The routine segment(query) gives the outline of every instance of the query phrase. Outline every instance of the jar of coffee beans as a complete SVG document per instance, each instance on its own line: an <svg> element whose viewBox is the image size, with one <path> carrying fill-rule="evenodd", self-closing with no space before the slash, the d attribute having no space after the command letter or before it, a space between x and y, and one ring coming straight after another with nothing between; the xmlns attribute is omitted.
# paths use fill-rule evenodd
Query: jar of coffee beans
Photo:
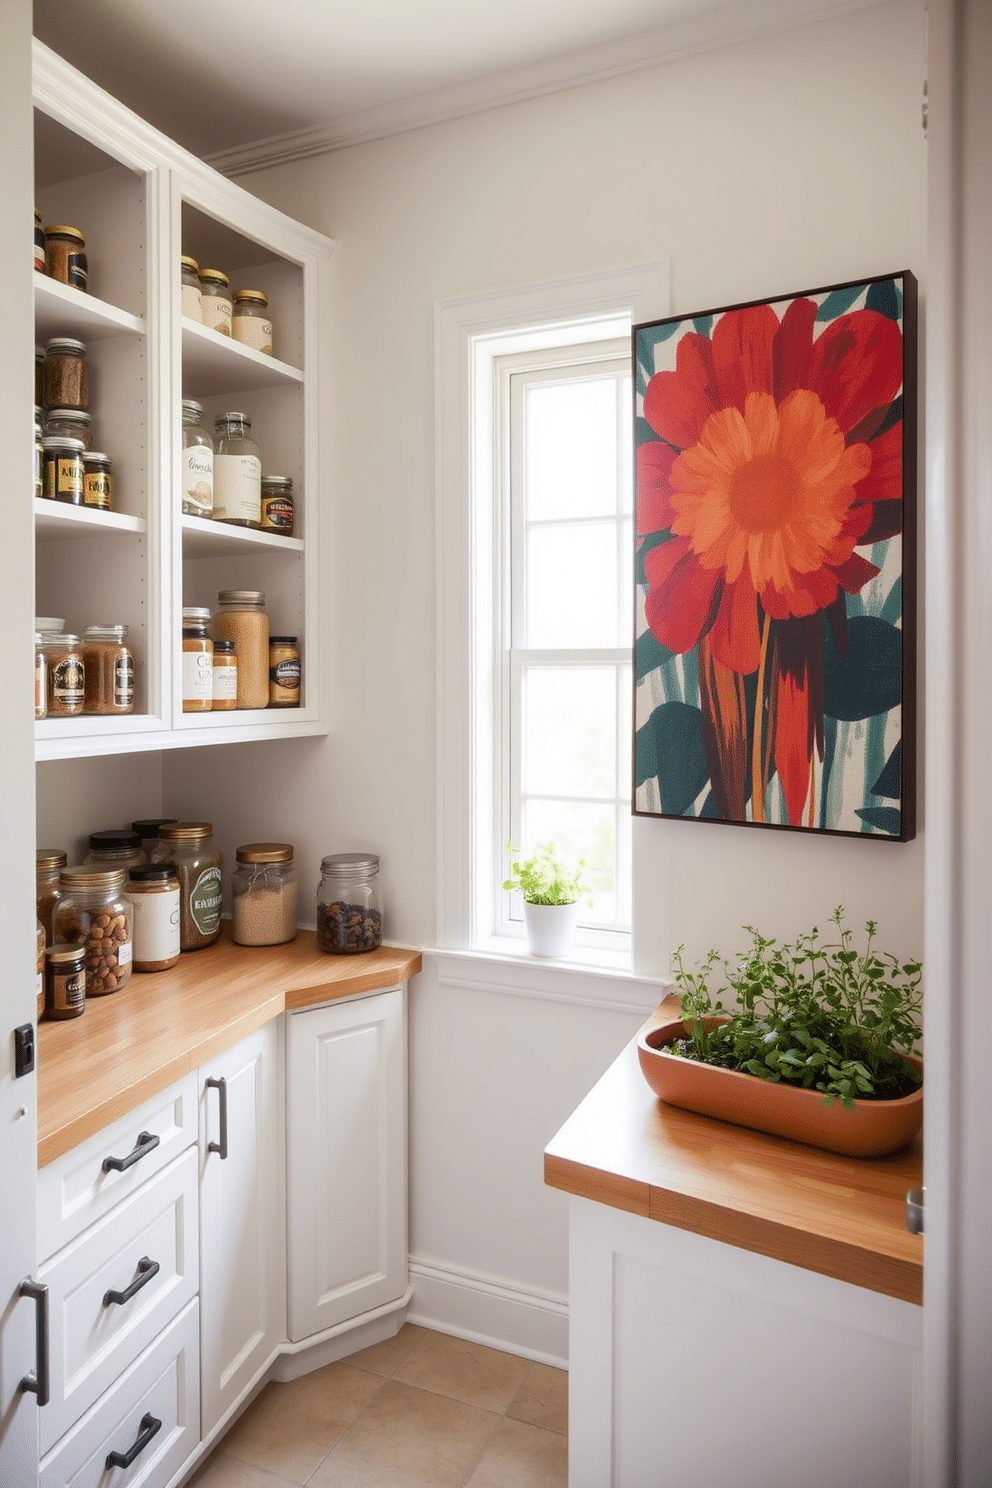
<svg viewBox="0 0 992 1488"><path fill-rule="evenodd" d="M122 990L129 983L132 967L132 909L123 892L126 875L124 868L100 868L89 864L64 868L60 874L61 901L56 905L53 916L53 932L56 945L83 945L87 996L105 995Z"/></svg>
<svg viewBox="0 0 992 1488"><path fill-rule="evenodd" d="M354 954L376 949L382 942L382 903L378 877L380 857L367 853L342 853L325 856L321 862L321 881L317 893L317 945L321 951L334 954Z"/></svg>

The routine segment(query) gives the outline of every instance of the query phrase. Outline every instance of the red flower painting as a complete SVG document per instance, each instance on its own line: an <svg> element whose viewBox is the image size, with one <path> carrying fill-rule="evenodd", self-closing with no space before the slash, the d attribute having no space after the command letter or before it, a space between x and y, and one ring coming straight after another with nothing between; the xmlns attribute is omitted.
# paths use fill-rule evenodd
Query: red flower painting
<svg viewBox="0 0 992 1488"><path fill-rule="evenodd" d="M636 491L638 571L645 629L658 645L638 655L638 689L654 657L694 656L697 693L676 699L653 692L655 709L677 701L685 728L697 721L683 710L696 708L710 814L726 820L862 832L904 827L901 805L868 789L846 825L827 820L824 771L827 681L845 673L852 625L862 652L877 640L884 655L876 719L892 711L891 659L895 646L901 671L903 637L859 627L863 619L893 628L892 584L901 596L904 499L905 283L899 278L729 309L711 316L657 323L634 331L639 380ZM644 740L647 773L637 768L643 786L676 724L671 716L655 719ZM842 764L833 748L833 815L850 793L837 789ZM667 756L655 772L655 793L674 772ZM880 779L894 747L889 719L886 758L875 752ZM861 676L843 678L840 691L865 686ZM688 756L684 739L672 743L676 757Z"/></svg>

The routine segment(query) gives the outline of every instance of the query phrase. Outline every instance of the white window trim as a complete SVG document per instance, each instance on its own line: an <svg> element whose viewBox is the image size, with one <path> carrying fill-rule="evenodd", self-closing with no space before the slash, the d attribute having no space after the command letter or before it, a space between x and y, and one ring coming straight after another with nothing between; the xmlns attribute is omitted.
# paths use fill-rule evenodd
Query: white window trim
<svg viewBox="0 0 992 1488"><path fill-rule="evenodd" d="M628 334L630 324L659 318L669 312L668 260L439 302L435 310L437 647L438 947L453 950L481 950L491 885L480 883L479 863L493 861L494 784L497 761L493 758L492 695L495 515L492 488L494 465L492 399L479 394L493 383L495 356L546 344L552 327L558 344L579 343L603 336ZM507 936L498 949L512 955L515 948Z"/></svg>

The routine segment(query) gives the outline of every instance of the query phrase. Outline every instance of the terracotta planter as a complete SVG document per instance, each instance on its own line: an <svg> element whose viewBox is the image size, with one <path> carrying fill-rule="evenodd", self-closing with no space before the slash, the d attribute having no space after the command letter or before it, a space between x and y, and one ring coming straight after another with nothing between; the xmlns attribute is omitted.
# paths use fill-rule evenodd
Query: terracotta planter
<svg viewBox="0 0 992 1488"><path fill-rule="evenodd" d="M662 1101L693 1112L851 1156L866 1157L886 1155L908 1144L922 1127L923 1087L902 1098L879 1101L855 1100L851 1110L835 1099L826 1105L822 1094L667 1053L665 1045L688 1036L685 1022L677 1021L649 1029L638 1037L638 1058L647 1083ZM920 1060L911 1060L922 1070Z"/></svg>

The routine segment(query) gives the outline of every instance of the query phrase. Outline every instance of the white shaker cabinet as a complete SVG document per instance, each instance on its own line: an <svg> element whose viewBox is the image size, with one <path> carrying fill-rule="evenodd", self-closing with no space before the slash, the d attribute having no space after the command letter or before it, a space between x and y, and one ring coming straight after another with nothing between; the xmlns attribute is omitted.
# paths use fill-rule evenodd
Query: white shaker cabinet
<svg viewBox="0 0 992 1488"><path fill-rule="evenodd" d="M402 1300L407 1288L406 1159L406 1039L404 994L399 987L371 995L337 1002L294 1014L288 1019L287 1080L288 1332L293 1343L327 1331Z"/></svg>
<svg viewBox="0 0 992 1488"><path fill-rule="evenodd" d="M283 1021L272 1021L199 1069L200 1136L201 1430L204 1440L262 1375L285 1340L285 1248L283 1080Z"/></svg>

